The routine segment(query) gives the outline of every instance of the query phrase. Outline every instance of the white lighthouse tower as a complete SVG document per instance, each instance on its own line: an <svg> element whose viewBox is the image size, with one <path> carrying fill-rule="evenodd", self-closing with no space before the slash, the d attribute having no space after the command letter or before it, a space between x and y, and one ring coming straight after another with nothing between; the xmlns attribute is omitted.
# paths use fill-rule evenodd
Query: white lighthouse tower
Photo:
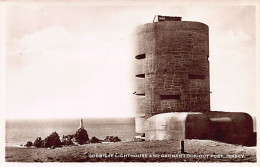
<svg viewBox="0 0 260 167"><path fill-rule="evenodd" d="M78 129L84 129L83 123L83 119L80 120L80 125Z"/></svg>

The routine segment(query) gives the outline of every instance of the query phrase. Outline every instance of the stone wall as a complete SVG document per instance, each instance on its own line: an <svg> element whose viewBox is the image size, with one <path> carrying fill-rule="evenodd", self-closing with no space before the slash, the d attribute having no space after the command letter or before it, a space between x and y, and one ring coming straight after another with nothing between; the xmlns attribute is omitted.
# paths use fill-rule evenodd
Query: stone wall
<svg viewBox="0 0 260 167"><path fill-rule="evenodd" d="M209 43L208 26L202 23L197 22L177 21L165 21L163 22L158 22L142 25L137 28L137 44L135 53L136 59L136 79L137 110L138 114L145 114L145 117L148 118L158 113L173 112L205 112L210 111L209 63L208 59L209 55Z"/></svg>

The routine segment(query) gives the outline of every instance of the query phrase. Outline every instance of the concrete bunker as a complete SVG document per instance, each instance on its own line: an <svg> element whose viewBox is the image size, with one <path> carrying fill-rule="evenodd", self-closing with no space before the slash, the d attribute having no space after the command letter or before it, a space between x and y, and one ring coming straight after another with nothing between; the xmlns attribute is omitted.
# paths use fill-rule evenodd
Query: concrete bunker
<svg viewBox="0 0 260 167"><path fill-rule="evenodd" d="M201 113L191 112L174 112L170 113L166 113L160 114L155 115L144 121L144 126L145 126L144 130L146 135L146 140L174 140L195 139L205 139L208 132L209 131L207 117Z"/></svg>
<svg viewBox="0 0 260 167"><path fill-rule="evenodd" d="M147 119L142 119L144 128L139 132L144 131L146 136L146 140L173 140L196 139L209 139L228 143L235 144L239 144L243 145L252 146L256 145L256 139L253 139L255 135L253 132L253 121L251 116L246 113L219 112L210 112L206 113L194 112L173 112L169 113L164 113L155 115Z"/></svg>
<svg viewBox="0 0 260 167"><path fill-rule="evenodd" d="M245 145L249 146L256 145L256 140L252 139L254 135L253 128L253 120L251 116L249 114L240 112L224 112L214 111L212 112L204 113L209 121L209 126L211 130L211 131L208 132L209 139L215 140L228 143Z"/></svg>

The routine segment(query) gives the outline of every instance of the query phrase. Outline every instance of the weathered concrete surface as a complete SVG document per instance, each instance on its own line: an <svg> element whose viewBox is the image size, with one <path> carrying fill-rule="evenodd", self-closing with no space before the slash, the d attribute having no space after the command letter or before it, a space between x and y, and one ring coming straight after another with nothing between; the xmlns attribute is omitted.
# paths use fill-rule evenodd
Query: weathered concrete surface
<svg viewBox="0 0 260 167"><path fill-rule="evenodd" d="M255 141L253 141L257 139L251 139L253 136L253 120L251 116L249 114L240 112L221 112L214 111L210 112L204 113L205 115L208 119L210 124L209 125L211 130L208 134L209 138L211 139L229 143L247 145L256 145Z"/></svg>
<svg viewBox="0 0 260 167"><path fill-rule="evenodd" d="M136 117L135 120L135 129L136 133L145 133L144 128L144 124L145 118L140 117Z"/></svg>
<svg viewBox="0 0 260 167"><path fill-rule="evenodd" d="M228 143L246 145L251 146L256 145L256 136L253 131L253 121L251 116L245 113L225 112L174 112L170 113L157 114L149 118L144 121L144 127L146 138L146 140L173 140L196 139L208 139L215 140Z"/></svg>
<svg viewBox="0 0 260 167"><path fill-rule="evenodd" d="M176 112L172 113L168 113L158 114L149 118L145 121L145 130L146 140L173 140L194 139L200 139L205 138L205 136L209 130L208 129L207 119L206 116L201 113L189 112Z"/></svg>

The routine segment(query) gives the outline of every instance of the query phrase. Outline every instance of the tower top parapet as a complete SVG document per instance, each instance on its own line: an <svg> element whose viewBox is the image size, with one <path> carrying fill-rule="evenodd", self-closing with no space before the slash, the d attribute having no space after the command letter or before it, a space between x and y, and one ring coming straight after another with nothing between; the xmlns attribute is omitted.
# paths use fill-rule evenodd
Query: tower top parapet
<svg viewBox="0 0 260 167"><path fill-rule="evenodd" d="M182 17L178 16L166 16L156 15L154 18L153 22L169 21L182 21Z"/></svg>

